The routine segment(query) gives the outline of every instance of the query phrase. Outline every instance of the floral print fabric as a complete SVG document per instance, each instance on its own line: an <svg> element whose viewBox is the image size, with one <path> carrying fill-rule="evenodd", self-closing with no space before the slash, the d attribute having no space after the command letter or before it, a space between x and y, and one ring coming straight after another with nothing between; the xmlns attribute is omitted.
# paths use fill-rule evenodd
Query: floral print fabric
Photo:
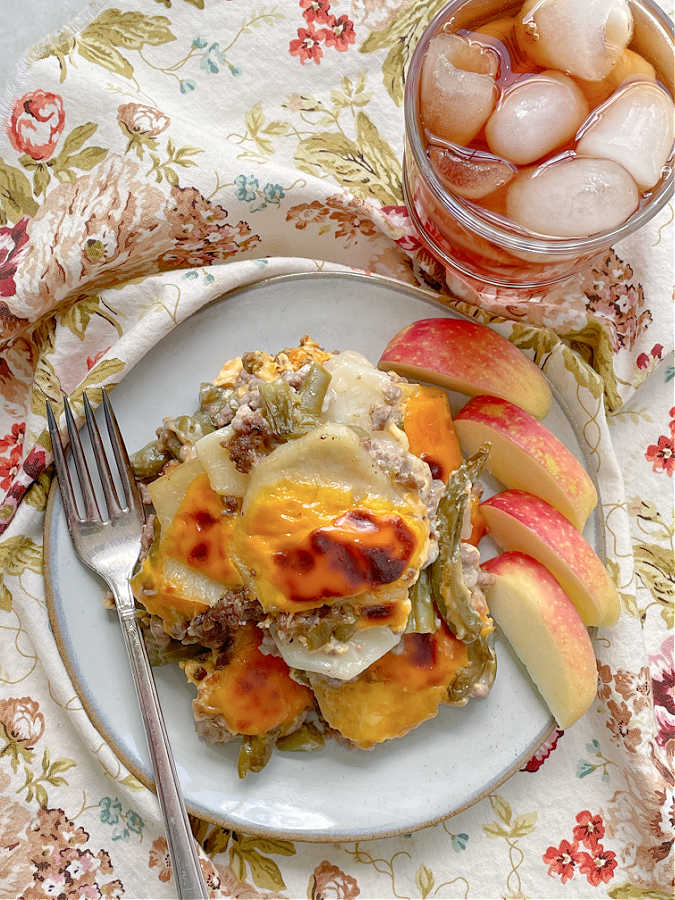
<svg viewBox="0 0 675 900"><path fill-rule="evenodd" d="M368 843L319 846L255 837L192 820L212 896L289 898L566 896L663 897L672 896L675 721L672 627L674 591L672 505L675 415L673 407L671 209L568 281L534 297L486 288L479 297L432 260L414 233L401 196L402 91L411 48L444 0L284 0L272 6L237 0L126 0L97 6L32 50L0 129L0 897L175 897L169 856L154 797L127 772L90 724L68 678L49 631L42 575L42 527L51 474L44 399L58 406L65 391L81 416L83 388L94 400L175 325L224 291L275 274L349 266L432 287L459 311L495 325L570 394L572 408L584 411L584 438L613 504L602 510L609 566L620 591L623 616L615 630L598 633L599 697L587 717L566 732L558 730L507 784L455 818L415 835ZM618 467L598 418L604 404Z"/></svg>

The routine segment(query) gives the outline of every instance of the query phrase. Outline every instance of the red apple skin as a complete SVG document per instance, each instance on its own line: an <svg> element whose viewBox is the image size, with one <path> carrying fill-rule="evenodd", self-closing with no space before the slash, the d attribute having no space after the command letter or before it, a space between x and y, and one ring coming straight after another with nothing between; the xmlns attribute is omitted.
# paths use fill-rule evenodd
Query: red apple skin
<svg viewBox="0 0 675 900"><path fill-rule="evenodd" d="M508 490L492 496L480 505L490 533L502 549L520 551L532 556L549 570L576 607L585 625L614 625L618 617L619 605L616 587L593 549L575 527L552 506L540 498L521 490Z"/></svg>
<svg viewBox="0 0 675 900"><path fill-rule="evenodd" d="M507 552L482 564L483 570L495 576L495 583L485 589L491 613L539 689L561 728L568 728L588 709L597 693L597 664L589 635L574 605L548 570L531 557L519 552Z"/></svg>
<svg viewBox="0 0 675 900"><path fill-rule="evenodd" d="M551 393L546 380L537 366L505 338L489 328L471 321L447 318L430 318L417 321L402 330L390 340L378 364L380 369L391 370L414 379L426 381L472 396L479 394L490 394L510 400L540 418L546 415L551 405Z"/></svg>
<svg viewBox="0 0 675 900"><path fill-rule="evenodd" d="M594 484L581 464L556 436L534 417L518 406L502 398L483 395L471 399L455 418L456 430L466 454L471 456L483 442L502 438L512 449L494 446L487 464L489 472L509 489L527 489L546 500L567 518L581 531L590 513L597 504L597 494Z"/></svg>

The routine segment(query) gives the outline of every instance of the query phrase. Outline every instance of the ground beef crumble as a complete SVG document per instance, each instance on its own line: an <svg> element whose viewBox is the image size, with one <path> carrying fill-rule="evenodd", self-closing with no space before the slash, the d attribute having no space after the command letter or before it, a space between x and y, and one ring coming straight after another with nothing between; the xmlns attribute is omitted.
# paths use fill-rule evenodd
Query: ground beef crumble
<svg viewBox="0 0 675 900"><path fill-rule="evenodd" d="M238 409L231 423L233 434L227 445L230 457L236 469L243 473L248 473L259 460L270 453L277 446L278 442L267 421L262 415L247 404L243 404Z"/></svg>

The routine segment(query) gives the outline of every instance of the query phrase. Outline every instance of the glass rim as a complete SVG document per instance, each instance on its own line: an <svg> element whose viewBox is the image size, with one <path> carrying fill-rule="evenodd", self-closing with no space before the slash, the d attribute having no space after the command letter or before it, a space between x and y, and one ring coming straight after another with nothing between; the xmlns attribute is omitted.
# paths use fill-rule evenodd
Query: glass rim
<svg viewBox="0 0 675 900"><path fill-rule="evenodd" d="M656 192L643 207L637 210L617 228L581 238L566 238L544 237L514 223L521 233L488 221L469 207L461 198L449 193L442 185L426 154L419 126L419 86L424 54L431 39L454 9L470 4L473 0L451 0L434 16L420 38L414 51L406 78L404 93L404 114L406 138L416 165L435 198L463 227L510 250L566 255L573 254L585 255L599 251L627 237L647 223L667 204L673 192L673 166ZM673 38L673 22L661 7L651 0L628 0L649 11Z"/></svg>

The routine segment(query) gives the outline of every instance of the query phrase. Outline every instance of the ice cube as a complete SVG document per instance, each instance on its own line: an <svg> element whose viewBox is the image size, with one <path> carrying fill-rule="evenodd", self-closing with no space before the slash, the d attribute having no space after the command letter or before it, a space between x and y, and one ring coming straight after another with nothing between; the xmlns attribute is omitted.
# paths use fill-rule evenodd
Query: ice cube
<svg viewBox="0 0 675 900"><path fill-rule="evenodd" d="M634 51L628 49L624 50L615 66L605 78L600 81L587 81L579 78L577 82L589 103L591 110L603 102L623 83L628 79L639 78L655 81L656 77L655 69L646 59Z"/></svg>
<svg viewBox="0 0 675 900"><path fill-rule="evenodd" d="M439 34L432 39L426 52L421 82L420 105L424 126L440 138L458 144L468 144L480 130L493 110L497 95L495 76L498 70L499 58L495 50L479 42L457 35Z"/></svg>
<svg viewBox="0 0 675 900"><path fill-rule="evenodd" d="M590 110L582 92L572 79L557 72L546 71L521 80L504 92L486 125L485 132L488 145L494 153L519 165L528 164L544 156L572 139Z"/></svg>
<svg viewBox="0 0 675 900"><path fill-rule="evenodd" d="M490 194L510 181L517 172L517 168L505 160L483 151L469 149L458 146L431 144L428 152L431 163L443 184L452 192L469 199L478 199Z"/></svg>
<svg viewBox="0 0 675 900"><path fill-rule="evenodd" d="M627 219L637 208L639 196L635 182L625 169L611 160L582 158L567 157L521 173L508 187L506 205L508 217L537 234L558 237L584 237L614 229Z"/></svg>
<svg viewBox="0 0 675 900"><path fill-rule="evenodd" d="M633 81L621 88L593 113L581 131L577 149L578 155L611 159L626 169L642 189L652 188L662 178L662 170L672 150L673 134L673 102L668 92L654 81Z"/></svg>
<svg viewBox="0 0 675 900"><path fill-rule="evenodd" d="M601 80L609 73L630 41L633 28L632 14L627 0L527 0L517 18L516 35L519 46L533 61L545 68L559 69L585 80Z"/></svg>

